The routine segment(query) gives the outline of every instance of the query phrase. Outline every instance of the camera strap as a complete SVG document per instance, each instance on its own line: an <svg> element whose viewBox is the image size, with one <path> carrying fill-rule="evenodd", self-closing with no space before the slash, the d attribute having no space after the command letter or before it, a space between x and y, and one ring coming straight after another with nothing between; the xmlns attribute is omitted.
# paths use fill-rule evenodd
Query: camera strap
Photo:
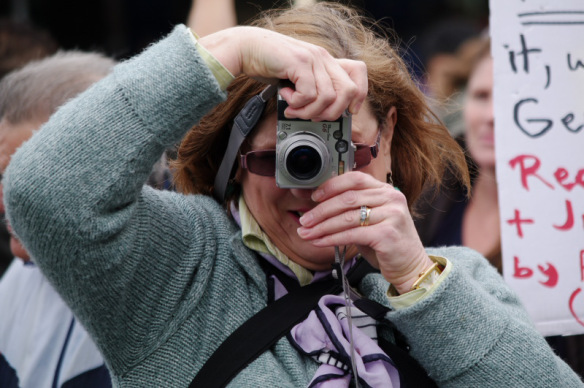
<svg viewBox="0 0 584 388"><path fill-rule="evenodd" d="M352 303L350 294L351 292L351 287L343 269L345 262L345 256L347 248L346 245L341 253L339 246L335 246L335 262L332 273L333 277L341 281L343 298L345 302L345 307L347 312L346 317L348 324L351 366L354 378L354 383L356 388L360 388L357 367L355 361L355 349L353 335L353 330L352 315L350 312Z"/></svg>
<svg viewBox="0 0 584 388"><path fill-rule="evenodd" d="M214 196L221 204L225 198L227 187L237 154L243 141L257 124L262 115L267 101L276 94L277 89L277 85L269 85L260 93L249 100L235 118L230 134L227 147L223 158L215 178L214 187Z"/></svg>

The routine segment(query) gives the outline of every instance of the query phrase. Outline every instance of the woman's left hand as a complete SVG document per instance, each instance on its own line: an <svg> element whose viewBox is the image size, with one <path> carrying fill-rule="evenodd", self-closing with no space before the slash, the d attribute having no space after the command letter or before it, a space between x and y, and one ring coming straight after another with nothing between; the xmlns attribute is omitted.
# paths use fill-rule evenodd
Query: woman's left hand
<svg viewBox="0 0 584 388"><path fill-rule="evenodd" d="M360 252L374 267L379 268L382 274L397 290L401 294L409 291L421 272L431 266L432 262L426 253L415 228L413 220L408 209L405 196L391 185L380 181L365 173L354 171L329 179L313 192L312 199L320 204L302 216L300 220L302 225L298 230L299 237L310 241L318 247L356 245ZM368 225L361 226L361 207L364 205L371 209L369 216Z"/></svg>

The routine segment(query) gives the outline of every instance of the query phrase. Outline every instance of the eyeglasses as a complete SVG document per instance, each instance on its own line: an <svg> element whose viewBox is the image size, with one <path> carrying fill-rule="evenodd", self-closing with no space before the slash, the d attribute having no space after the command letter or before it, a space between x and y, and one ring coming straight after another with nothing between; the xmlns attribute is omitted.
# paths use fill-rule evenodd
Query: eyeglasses
<svg viewBox="0 0 584 388"><path fill-rule="evenodd" d="M240 155L240 164L241 168L246 169L250 172L257 175L271 177L275 176L276 154L276 149L268 149L266 150L261 150L251 151ZM354 169L360 169L370 164L371 160L378 156L381 135L381 131L378 131L378 135L376 141L373 145L369 145L360 143L355 143L354 160Z"/></svg>

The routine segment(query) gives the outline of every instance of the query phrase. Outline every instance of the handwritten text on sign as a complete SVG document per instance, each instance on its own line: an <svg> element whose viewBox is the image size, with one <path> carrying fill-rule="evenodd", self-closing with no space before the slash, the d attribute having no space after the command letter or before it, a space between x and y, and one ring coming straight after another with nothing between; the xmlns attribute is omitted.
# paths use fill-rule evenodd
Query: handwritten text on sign
<svg viewBox="0 0 584 388"><path fill-rule="evenodd" d="M576 0L546 1L542 0L491 0L491 32L495 74L495 134L502 230L503 267L506 280L518 293L542 334L547 335L584 333L584 218L584 46L581 39L584 34L584 3Z"/></svg>

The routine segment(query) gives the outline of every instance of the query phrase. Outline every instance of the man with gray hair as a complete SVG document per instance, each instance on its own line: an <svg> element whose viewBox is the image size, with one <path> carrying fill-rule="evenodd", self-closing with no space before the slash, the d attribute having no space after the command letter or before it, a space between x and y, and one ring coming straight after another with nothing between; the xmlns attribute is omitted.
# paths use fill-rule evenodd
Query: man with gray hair
<svg viewBox="0 0 584 388"><path fill-rule="evenodd" d="M85 330L77 321L65 303L44 277L16 236L11 235L10 245L12 252L19 260L14 260L0 281L0 387L44 387L111 387L110 377L101 355ZM42 60L32 62L20 69L10 73L0 81L0 173L4 172L14 151L46 122L59 107L111 72L116 62L99 54L72 51L58 53ZM4 212L1 184L0 180L0 214ZM51 235L37 236L49 242ZM64 168L75 168L67 165L67 161L63 161ZM78 277L83 274L71 274Z"/></svg>
<svg viewBox="0 0 584 388"><path fill-rule="evenodd" d="M53 54L57 51L58 47L57 43L49 33L26 21L17 21L9 19L0 19L0 79L10 72L23 66L27 63L34 60L38 60ZM0 278L13 260L13 255L9 246L9 234L4 224L0 221ZM0 219L3 219L5 215L0 212Z"/></svg>

